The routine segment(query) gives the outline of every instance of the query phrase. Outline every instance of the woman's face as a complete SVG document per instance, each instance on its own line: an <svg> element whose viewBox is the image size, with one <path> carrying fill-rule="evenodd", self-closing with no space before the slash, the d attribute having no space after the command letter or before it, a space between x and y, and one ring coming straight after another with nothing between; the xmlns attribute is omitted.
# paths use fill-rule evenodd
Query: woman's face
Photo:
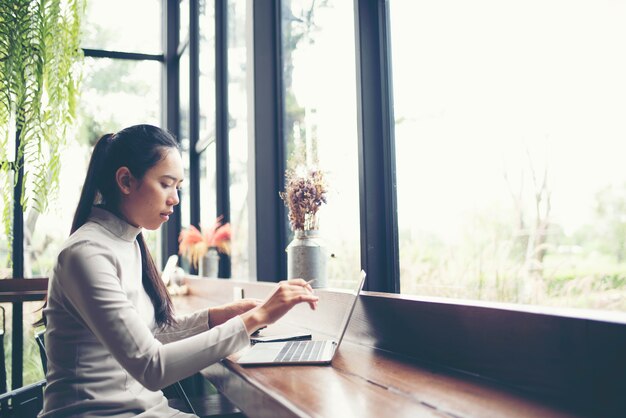
<svg viewBox="0 0 626 418"><path fill-rule="evenodd" d="M142 179L138 179L131 175L128 193L123 193L120 210L128 222L135 226L151 230L157 229L168 220L173 211L174 206L180 202L178 194L184 175L182 159L178 151L174 148L163 148L164 157L158 163L147 171Z"/></svg>

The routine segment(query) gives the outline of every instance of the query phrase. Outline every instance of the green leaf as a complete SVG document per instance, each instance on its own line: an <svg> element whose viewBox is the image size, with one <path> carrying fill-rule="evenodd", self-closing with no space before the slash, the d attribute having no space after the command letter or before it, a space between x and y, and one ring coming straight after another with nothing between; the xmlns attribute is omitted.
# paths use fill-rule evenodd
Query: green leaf
<svg viewBox="0 0 626 418"><path fill-rule="evenodd" d="M57 189L61 162L58 154L66 142L65 133L73 122L80 71L75 74L77 64L82 62L82 52L79 47L80 26L85 7L85 0L0 0L0 198L3 202L2 221L6 236L12 241L12 215L14 186L22 190L21 204L24 211L33 204L36 210L43 212L47 207L49 196ZM17 141L16 161L9 164L8 146L12 141ZM19 185L14 172L24 167L24 179ZM18 131L18 138L10 138L8 133Z"/></svg>

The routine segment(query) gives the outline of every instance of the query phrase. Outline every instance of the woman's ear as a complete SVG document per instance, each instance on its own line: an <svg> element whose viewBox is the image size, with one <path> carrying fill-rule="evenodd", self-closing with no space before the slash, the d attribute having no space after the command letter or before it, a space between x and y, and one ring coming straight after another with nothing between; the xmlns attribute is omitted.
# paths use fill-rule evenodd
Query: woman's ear
<svg viewBox="0 0 626 418"><path fill-rule="evenodd" d="M131 191L131 183L133 179L132 173L130 171L127 167L124 166L117 169L115 177L118 187L123 195L128 195Z"/></svg>

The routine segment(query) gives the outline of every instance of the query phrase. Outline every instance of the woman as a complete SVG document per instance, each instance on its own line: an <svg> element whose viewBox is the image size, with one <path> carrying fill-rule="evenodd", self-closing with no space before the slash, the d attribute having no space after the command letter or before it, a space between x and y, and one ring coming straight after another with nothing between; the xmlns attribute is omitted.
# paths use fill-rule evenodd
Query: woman
<svg viewBox="0 0 626 418"><path fill-rule="evenodd" d="M143 238L142 229L156 229L166 222L179 202L178 191L183 179L183 165L176 141L165 131L151 125L138 125L102 137L94 148L72 227L72 233L60 252L49 286L47 306L44 310L48 364L47 382L42 417L148 417L193 416L170 408L160 389L195 373L226 356L247 346L252 332L277 320L299 302L308 302L313 310L318 300L307 283L298 279L280 283L273 294L263 302L245 300L201 311L185 317L175 317L171 301Z"/></svg>

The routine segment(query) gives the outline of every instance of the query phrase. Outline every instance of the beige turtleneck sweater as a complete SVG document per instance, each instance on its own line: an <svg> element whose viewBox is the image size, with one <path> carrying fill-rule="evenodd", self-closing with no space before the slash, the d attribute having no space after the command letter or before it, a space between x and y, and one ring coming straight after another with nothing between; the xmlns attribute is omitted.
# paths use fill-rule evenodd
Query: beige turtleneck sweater
<svg viewBox="0 0 626 418"><path fill-rule="evenodd" d="M136 238L140 231L104 209L94 207L88 222L71 235L61 250L49 286L47 307L44 311L47 319L46 342L48 369L42 417L153 417L190 416L170 408L160 389L193 374L249 344L249 338L242 320L236 317L219 326L208 329L208 309L178 319L177 325L159 329L155 323L153 306L142 285L141 256Z"/></svg>

